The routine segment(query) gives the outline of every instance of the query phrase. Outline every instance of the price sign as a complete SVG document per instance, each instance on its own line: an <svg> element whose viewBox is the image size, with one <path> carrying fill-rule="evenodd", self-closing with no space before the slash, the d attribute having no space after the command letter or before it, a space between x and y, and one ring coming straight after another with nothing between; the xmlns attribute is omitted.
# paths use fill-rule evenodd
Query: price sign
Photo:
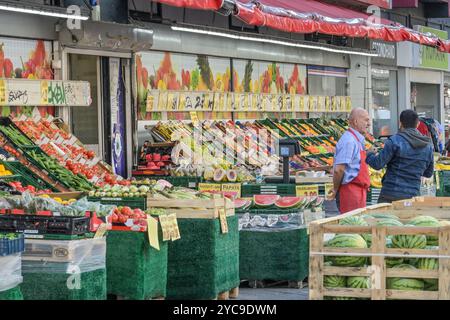
<svg viewBox="0 0 450 320"><path fill-rule="evenodd" d="M6 88L5 81L0 79L0 104L5 104L6 102Z"/></svg>
<svg viewBox="0 0 450 320"><path fill-rule="evenodd" d="M171 239L171 230L169 222L168 217L167 215L161 215L160 214L159 219L161 225L163 236L163 241L167 241Z"/></svg>
<svg viewBox="0 0 450 320"><path fill-rule="evenodd" d="M206 110L211 111L213 110L214 102L214 93L205 93L203 99L203 109Z"/></svg>
<svg viewBox="0 0 450 320"><path fill-rule="evenodd" d="M221 227L221 230L222 234L228 233L228 226L226 217L226 213L225 209L219 209L219 215Z"/></svg>
<svg viewBox="0 0 450 320"><path fill-rule="evenodd" d="M222 191L222 188L221 184L207 183L199 183L198 190L202 192L206 192L219 193Z"/></svg>
<svg viewBox="0 0 450 320"><path fill-rule="evenodd" d="M327 183L326 185L325 183L325 197L327 197L330 193L331 192L333 191L334 187L335 186L331 183Z"/></svg>
<svg viewBox="0 0 450 320"><path fill-rule="evenodd" d="M304 112L306 110L306 106L305 102L307 99L307 97L305 96L296 96L298 99L298 108L295 110L302 112Z"/></svg>
<svg viewBox="0 0 450 320"><path fill-rule="evenodd" d="M318 196L319 192L319 186L317 185L297 185L296 188L296 195L299 196Z"/></svg>
<svg viewBox="0 0 450 320"><path fill-rule="evenodd" d="M157 108L156 110L159 111L166 111L167 109L168 92L166 91L160 91Z"/></svg>
<svg viewBox="0 0 450 320"><path fill-rule="evenodd" d="M224 107L224 94L222 93L215 93L214 96L213 110L216 111L223 111Z"/></svg>
<svg viewBox="0 0 450 320"><path fill-rule="evenodd" d="M149 241L150 246L154 248L159 251L160 249L158 233L158 224L157 220L149 215L147 217L147 230Z"/></svg>
<svg viewBox="0 0 450 320"><path fill-rule="evenodd" d="M325 111L327 112L331 111L330 106L331 108L330 97L328 96L326 97L325 98Z"/></svg>
<svg viewBox="0 0 450 320"><path fill-rule="evenodd" d="M94 236L95 239L100 238L102 238L108 229L108 225L106 223L102 223L98 228Z"/></svg>
<svg viewBox="0 0 450 320"><path fill-rule="evenodd" d="M345 110L345 97L341 96L340 98L339 96L340 102L339 107L339 111L344 112Z"/></svg>
<svg viewBox="0 0 450 320"><path fill-rule="evenodd" d="M180 92L179 97L178 107L178 111L184 111L186 108L186 94L182 92Z"/></svg>
<svg viewBox="0 0 450 320"><path fill-rule="evenodd" d="M234 107L235 102L235 100L234 102L235 97L234 93L228 93L227 95L226 106L226 110L224 111L234 111L235 105Z"/></svg>
<svg viewBox="0 0 450 320"><path fill-rule="evenodd" d="M178 110L179 96L177 92L168 92L167 99L167 105L168 111L174 111Z"/></svg>
<svg viewBox="0 0 450 320"><path fill-rule="evenodd" d="M253 94L252 97L252 111L261 111L262 109L262 99L261 95L257 94Z"/></svg>
<svg viewBox="0 0 450 320"><path fill-rule="evenodd" d="M338 99L336 96L333 96L331 99L331 111L337 111Z"/></svg>
<svg viewBox="0 0 450 320"><path fill-rule="evenodd" d="M351 97L346 97L345 101L346 105L346 111L349 112L351 111L352 107Z"/></svg>
<svg viewBox="0 0 450 320"><path fill-rule="evenodd" d="M241 196L241 184L239 183L229 183L225 184L222 184L222 191L224 195L228 195L238 198L242 197Z"/></svg>
<svg viewBox="0 0 450 320"><path fill-rule="evenodd" d="M174 213L169 215L168 216L168 222L170 225L170 231L171 235L170 236L172 242L181 238L177 221L176 214Z"/></svg>
<svg viewBox="0 0 450 320"><path fill-rule="evenodd" d="M47 105L48 103L48 82L44 80L45 81L42 81L40 85L41 87L41 105Z"/></svg>

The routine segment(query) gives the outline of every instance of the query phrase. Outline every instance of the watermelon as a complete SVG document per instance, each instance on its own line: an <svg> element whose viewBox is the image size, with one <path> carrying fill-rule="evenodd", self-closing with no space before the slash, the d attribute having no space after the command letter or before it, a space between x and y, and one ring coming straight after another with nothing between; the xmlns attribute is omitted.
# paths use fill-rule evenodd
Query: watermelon
<svg viewBox="0 0 450 320"><path fill-rule="evenodd" d="M426 247L427 243L427 239L425 235L395 235L393 236L392 237L392 243L394 248L419 249L423 249ZM412 226L410 225L405 225L408 226Z"/></svg>
<svg viewBox="0 0 450 320"><path fill-rule="evenodd" d="M419 216L409 221L409 224L416 226L431 227L437 227L441 226L440 222L435 218L431 216ZM426 236L427 241L427 245L438 245L438 237L436 236L432 236L428 235L430 236Z"/></svg>
<svg viewBox="0 0 450 320"><path fill-rule="evenodd" d="M323 282L323 286L326 288L345 288L346 286L346 278L347 277L331 275L333 276L324 276Z"/></svg>
<svg viewBox="0 0 450 320"><path fill-rule="evenodd" d="M352 288L357 288L366 289L370 288L370 279L369 277L355 276L353 277L348 277L347 280L347 287Z"/></svg>
<svg viewBox="0 0 450 320"><path fill-rule="evenodd" d="M376 223L377 226L403 226L403 225L399 220L388 218L385 218L378 220Z"/></svg>
<svg viewBox="0 0 450 320"><path fill-rule="evenodd" d="M235 199L234 201L235 209L239 209L243 210L249 207L251 204L252 203L251 200L245 199Z"/></svg>
<svg viewBox="0 0 450 320"><path fill-rule="evenodd" d="M349 216L344 218L339 221L339 225L353 225L364 226L368 226L368 224L362 217L358 216Z"/></svg>
<svg viewBox="0 0 450 320"><path fill-rule="evenodd" d="M333 238L329 240L326 244L327 247L348 248L367 248L367 244L363 237L357 234L338 234ZM333 266L337 266L356 267L363 266L367 261L366 257L350 256L330 256L326 259L332 262Z"/></svg>
<svg viewBox="0 0 450 320"><path fill-rule="evenodd" d="M439 264L438 259L432 258L419 258L417 262L417 268L423 270L438 270L439 268ZM424 279L425 290L430 291L436 291L438 288L438 279Z"/></svg>
<svg viewBox="0 0 450 320"><path fill-rule="evenodd" d="M399 265L404 264L404 259L402 258L385 258L385 263L387 268L391 268L396 266ZM393 242L389 240L391 239L387 239L387 248L391 248L393 247L392 243Z"/></svg>
<svg viewBox="0 0 450 320"><path fill-rule="evenodd" d="M302 203L303 202L303 198L299 197L283 197L281 198L275 202L275 206L281 209L290 209L299 207Z"/></svg>
<svg viewBox="0 0 450 320"><path fill-rule="evenodd" d="M387 278L387 289L398 290L424 290L424 281L420 279L406 278ZM396 266L393 268L406 269L410 269L415 270L417 269L413 266L406 264L401 264Z"/></svg>
<svg viewBox="0 0 450 320"><path fill-rule="evenodd" d="M268 208L274 205L280 198L280 196L278 195L254 195L253 200L255 206L259 208Z"/></svg>
<svg viewBox="0 0 450 320"><path fill-rule="evenodd" d="M365 218L382 219L393 219L398 220L400 219L396 216L391 214L369 214L365 216Z"/></svg>
<svg viewBox="0 0 450 320"><path fill-rule="evenodd" d="M314 207L318 207L322 206L323 203L325 199L322 197L317 197L315 200Z"/></svg>

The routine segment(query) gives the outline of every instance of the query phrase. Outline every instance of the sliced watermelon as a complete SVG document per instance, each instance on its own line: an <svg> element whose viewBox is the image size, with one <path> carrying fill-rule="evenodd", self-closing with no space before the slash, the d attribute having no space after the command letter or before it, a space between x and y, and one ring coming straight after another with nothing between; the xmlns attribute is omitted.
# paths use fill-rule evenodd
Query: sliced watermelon
<svg viewBox="0 0 450 320"><path fill-rule="evenodd" d="M314 204L315 207L319 207L323 204L324 200L324 198L322 197L317 197Z"/></svg>
<svg viewBox="0 0 450 320"><path fill-rule="evenodd" d="M256 207L261 208L267 208L274 205L280 198L280 196L278 195L254 195L253 200Z"/></svg>
<svg viewBox="0 0 450 320"><path fill-rule="evenodd" d="M282 209L291 209L300 206L303 200L301 197L283 197L281 198L275 202L275 206Z"/></svg>
<svg viewBox="0 0 450 320"><path fill-rule="evenodd" d="M248 207L251 204L251 200L245 199L235 199L234 201L235 209L244 209Z"/></svg>

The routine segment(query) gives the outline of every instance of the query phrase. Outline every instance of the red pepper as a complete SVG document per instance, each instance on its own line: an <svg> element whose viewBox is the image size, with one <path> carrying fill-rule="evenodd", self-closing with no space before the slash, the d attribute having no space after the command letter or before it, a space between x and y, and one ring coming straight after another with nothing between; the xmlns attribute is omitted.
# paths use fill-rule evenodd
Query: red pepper
<svg viewBox="0 0 450 320"><path fill-rule="evenodd" d="M38 39L35 51L33 57L33 61L35 66L43 66L45 61L46 56L45 47L44 41Z"/></svg>
<svg viewBox="0 0 450 320"><path fill-rule="evenodd" d="M9 59L4 59L3 67L4 71L4 76L7 78L11 78L14 70L13 64L11 60Z"/></svg>
<svg viewBox="0 0 450 320"><path fill-rule="evenodd" d="M2 43L0 43L0 78L4 77L3 73L4 65L4 55L3 48L4 44Z"/></svg>

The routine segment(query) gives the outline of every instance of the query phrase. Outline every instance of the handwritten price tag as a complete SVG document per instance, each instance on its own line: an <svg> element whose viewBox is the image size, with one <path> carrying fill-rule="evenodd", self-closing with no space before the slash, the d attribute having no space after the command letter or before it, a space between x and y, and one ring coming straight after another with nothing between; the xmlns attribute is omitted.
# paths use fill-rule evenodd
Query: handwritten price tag
<svg viewBox="0 0 450 320"><path fill-rule="evenodd" d="M202 192L211 192L218 193L222 191L222 187L221 184L205 183L199 183L198 190Z"/></svg>
<svg viewBox="0 0 450 320"><path fill-rule="evenodd" d="M296 186L296 195L299 196L318 196L319 192L319 186L317 185L300 185Z"/></svg>

